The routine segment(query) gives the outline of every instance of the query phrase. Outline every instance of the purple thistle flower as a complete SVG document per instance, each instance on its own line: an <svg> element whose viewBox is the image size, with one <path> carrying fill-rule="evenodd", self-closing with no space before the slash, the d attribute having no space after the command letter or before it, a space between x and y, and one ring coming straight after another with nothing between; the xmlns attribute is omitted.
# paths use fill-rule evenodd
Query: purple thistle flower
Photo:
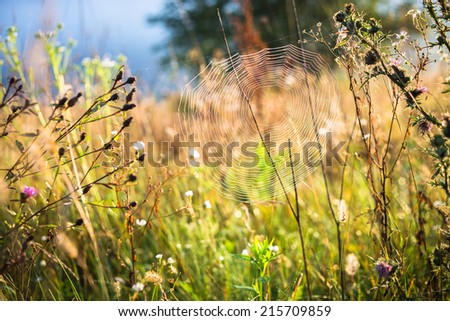
<svg viewBox="0 0 450 321"><path fill-rule="evenodd" d="M428 92L428 88L426 86L422 86L417 89L421 94L426 93Z"/></svg>
<svg viewBox="0 0 450 321"><path fill-rule="evenodd" d="M387 278L389 275L393 268L390 264L384 261L380 261L376 263L375 264L375 268L380 278Z"/></svg>
<svg viewBox="0 0 450 321"><path fill-rule="evenodd" d="M22 201L24 201L29 198L31 198L37 195L38 193L38 192L34 187L24 186L23 191L22 189L21 197Z"/></svg>

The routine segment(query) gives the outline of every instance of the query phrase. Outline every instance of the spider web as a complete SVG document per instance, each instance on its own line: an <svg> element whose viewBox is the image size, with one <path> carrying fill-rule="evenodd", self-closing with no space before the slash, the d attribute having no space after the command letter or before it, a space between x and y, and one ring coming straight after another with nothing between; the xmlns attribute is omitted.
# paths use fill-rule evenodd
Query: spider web
<svg viewBox="0 0 450 321"><path fill-rule="evenodd" d="M326 134L332 130L339 99L334 77L324 60L317 54L300 48L294 45L287 45L282 47L264 49L256 53L245 55L236 54L228 59L211 63L184 88L178 111L181 130L185 138L194 133L195 141L200 142L200 147L190 150L190 163L195 169L201 180L225 197L245 202L259 202L277 199L284 194L274 169L274 164L286 190L291 191L294 185L289 150L292 156L292 163L297 184L318 167L320 159L324 154ZM270 150L273 162L269 158L255 123L255 118L266 145ZM323 152L318 152L321 145Z"/></svg>

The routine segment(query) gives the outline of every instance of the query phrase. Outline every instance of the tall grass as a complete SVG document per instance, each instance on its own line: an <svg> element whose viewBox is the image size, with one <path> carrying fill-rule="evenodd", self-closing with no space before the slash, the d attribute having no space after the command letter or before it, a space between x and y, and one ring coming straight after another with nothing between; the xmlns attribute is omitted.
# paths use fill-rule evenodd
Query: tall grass
<svg viewBox="0 0 450 321"><path fill-rule="evenodd" d="M39 38L47 64L45 78L25 64L17 47L17 29L11 28L0 47L11 74L0 88L0 139L4 153L1 159L0 203L0 298L8 300L291 300L308 299L308 288L298 262L308 265L312 299L389 300L447 300L449 287L448 128L448 80L445 74L431 68L433 64L445 68L445 62L434 61L431 50L445 48L449 40L430 41L427 33L445 23L438 12L443 9L424 0L425 12L411 16L424 42L409 45L410 37L400 45L411 47L412 56L403 56L403 50L390 43L397 37L383 32L379 21L369 19L350 5L335 15L337 38L329 39L320 28L309 33L315 40L329 47L342 69L337 75L342 94L340 111L332 139L347 141L345 149L341 154L346 166L335 163L311 174L302 182L297 182L297 196L289 193L288 200L295 200L301 210L304 256L298 233L298 222L292 218L287 201L283 199L261 204L241 203L223 198L198 174L169 162L169 166L151 167L146 162L149 151L136 145L129 150L126 141L152 140L158 143L174 135L173 122L178 96L157 102L136 91L136 81L119 62L102 66L100 59L93 58L71 68L71 45L60 48L56 41L57 33L41 34ZM161 149L153 152L161 161L174 156ZM399 66L395 59L403 59Z"/></svg>

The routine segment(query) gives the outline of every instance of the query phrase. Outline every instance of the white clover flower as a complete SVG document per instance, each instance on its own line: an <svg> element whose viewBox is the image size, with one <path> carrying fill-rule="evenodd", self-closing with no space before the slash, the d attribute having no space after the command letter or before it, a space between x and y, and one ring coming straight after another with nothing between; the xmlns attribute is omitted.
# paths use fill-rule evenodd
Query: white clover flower
<svg viewBox="0 0 450 321"><path fill-rule="evenodd" d="M176 263L175 262L175 260L171 257L170 256L167 260L167 263L172 264Z"/></svg>
<svg viewBox="0 0 450 321"><path fill-rule="evenodd" d="M137 141L133 143L132 146L136 151L140 151L144 150L145 146L144 142L140 141Z"/></svg>
<svg viewBox="0 0 450 321"><path fill-rule="evenodd" d="M147 221L143 219L142 220L138 219L136 219L136 224L139 226L145 226L147 223Z"/></svg>
<svg viewBox="0 0 450 321"><path fill-rule="evenodd" d="M145 287L143 283L139 282L138 282L132 286L132 290L136 292L140 292L144 290L144 286Z"/></svg>
<svg viewBox="0 0 450 321"><path fill-rule="evenodd" d="M212 205L210 201L208 200L207 200L203 203L203 207L205 208L209 208L208 209L212 208Z"/></svg>
<svg viewBox="0 0 450 321"><path fill-rule="evenodd" d="M185 196L190 197L194 196L193 195L193 191L191 190L189 190L185 192Z"/></svg>
<svg viewBox="0 0 450 321"><path fill-rule="evenodd" d="M154 257L159 260L163 257L163 254L158 254Z"/></svg>

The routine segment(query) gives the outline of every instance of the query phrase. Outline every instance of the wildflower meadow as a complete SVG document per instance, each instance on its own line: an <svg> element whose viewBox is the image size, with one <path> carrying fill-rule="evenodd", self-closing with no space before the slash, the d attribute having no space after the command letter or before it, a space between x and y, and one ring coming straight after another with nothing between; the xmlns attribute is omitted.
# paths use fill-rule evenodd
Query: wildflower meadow
<svg viewBox="0 0 450 321"><path fill-rule="evenodd" d="M411 4L385 28L388 17L380 17L356 4L327 5L326 17L306 26L295 1L286 1L287 9L273 22L267 10L260 14L256 0L231 1L226 12L211 6L216 24L209 27L215 41L207 41L183 1L177 2L180 16L186 22L187 36L178 43L191 42L192 50L170 50L171 66L177 65L179 74L185 76L181 90L157 92L129 67L133 62L122 55L107 58L94 54L85 57L77 53L77 40L63 38L64 22L36 32L32 49L21 45L22 30L12 25L0 32L0 300L61 300L65 301L110 300L222 300L280 300L401 300L448 300L450 287L450 98L450 4L446 1L424 0ZM291 24L294 34L271 35L279 20ZM187 56L198 65L178 63L179 56ZM203 55L199 48L214 50L212 56ZM232 10L238 11L236 20L230 18Z"/></svg>

